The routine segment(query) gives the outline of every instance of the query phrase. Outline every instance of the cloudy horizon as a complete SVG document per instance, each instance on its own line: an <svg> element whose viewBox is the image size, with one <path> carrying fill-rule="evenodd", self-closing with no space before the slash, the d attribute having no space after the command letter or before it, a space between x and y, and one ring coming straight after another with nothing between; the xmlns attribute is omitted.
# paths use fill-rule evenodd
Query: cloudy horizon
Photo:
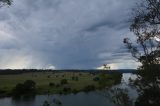
<svg viewBox="0 0 160 106"><path fill-rule="evenodd" d="M19 69L22 68L40 68L63 69L95 69L105 64L109 64L112 69L137 69L138 64L132 57L128 51L123 43L123 39L126 37L131 37L132 34L129 30L129 24L128 19L130 18L132 9L135 5L136 0L135 1L131 0L79 0L34 0L13 0L13 4L7 8L7 6L0 8L0 68L4 69L5 68Z"/></svg>

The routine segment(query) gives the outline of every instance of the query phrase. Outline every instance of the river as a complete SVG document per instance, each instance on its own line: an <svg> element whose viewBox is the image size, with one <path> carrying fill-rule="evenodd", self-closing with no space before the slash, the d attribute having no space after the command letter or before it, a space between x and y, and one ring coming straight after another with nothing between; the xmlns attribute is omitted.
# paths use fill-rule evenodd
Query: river
<svg viewBox="0 0 160 106"><path fill-rule="evenodd" d="M101 95L104 92L100 91L95 91L93 92L85 93L81 92L77 94L59 95L38 95L32 98L28 98L19 100L16 100L10 97L5 98L1 98L0 101L0 106L43 106L44 101L46 100L51 104L53 104L50 106L56 106L53 103L53 99L55 98L61 101L62 102L62 106L114 106L114 105L110 99L111 98ZM129 73L124 73L122 79L121 84L114 86L115 87L126 89L128 90L128 93L130 97L134 102L136 98L137 97L137 93L135 89L128 86L128 79L130 78L135 79L136 77L137 76Z"/></svg>

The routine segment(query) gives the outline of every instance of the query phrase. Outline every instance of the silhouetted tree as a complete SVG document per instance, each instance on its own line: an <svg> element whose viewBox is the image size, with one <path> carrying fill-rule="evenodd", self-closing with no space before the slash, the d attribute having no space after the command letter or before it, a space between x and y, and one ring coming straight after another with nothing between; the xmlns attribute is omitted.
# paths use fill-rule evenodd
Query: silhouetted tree
<svg viewBox="0 0 160 106"><path fill-rule="evenodd" d="M145 0L137 6L135 10L134 8L134 15L132 19L131 18L131 23L130 30L133 32L137 39L137 45L139 46L134 46L132 42L131 42L129 38L125 38L124 41L124 42L132 54L133 58L134 57L145 66L147 65L154 64L159 64L160 62L160 30L159 26L160 22L160 1L158 0ZM143 66L142 68L144 68Z"/></svg>
<svg viewBox="0 0 160 106"><path fill-rule="evenodd" d="M12 1L13 0L0 0L0 7L2 7L4 5L11 5Z"/></svg>
<svg viewBox="0 0 160 106"><path fill-rule="evenodd" d="M139 69L138 73L138 77L133 83L137 88L139 92L139 96L136 102L136 106L145 106L143 105L152 106L159 106L160 104L159 100L160 100L160 52L160 1L158 0L143 0L140 4L139 2L137 6L134 10L134 14L132 19L131 22L130 30L133 32L137 39L136 43L137 47L131 42L129 38L124 38L124 42L129 50L132 54L132 56L136 58L138 61L142 63L142 65Z"/></svg>
<svg viewBox="0 0 160 106"><path fill-rule="evenodd" d="M108 93L110 94L108 96L112 99L110 99L115 105L116 106L132 106L132 104L133 104L131 99L130 99L128 95L128 91L126 89L114 88L115 89L110 89Z"/></svg>
<svg viewBox="0 0 160 106"><path fill-rule="evenodd" d="M22 85L21 83L17 84L15 88L14 88L12 92L13 94L13 96L17 96L30 95L34 95L36 92L36 86L35 88L36 84L35 82L31 80L29 80L25 81Z"/></svg>

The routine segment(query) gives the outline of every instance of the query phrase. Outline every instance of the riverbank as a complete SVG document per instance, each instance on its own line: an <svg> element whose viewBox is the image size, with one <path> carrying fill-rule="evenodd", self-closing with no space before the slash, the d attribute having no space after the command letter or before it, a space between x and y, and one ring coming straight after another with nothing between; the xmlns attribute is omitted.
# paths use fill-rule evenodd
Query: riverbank
<svg viewBox="0 0 160 106"><path fill-rule="evenodd" d="M0 95L1 97L8 96L13 96L12 94L12 90L14 89L16 85L20 83L24 83L27 80L31 80L35 82L36 84L36 94L58 94L73 93L77 93L83 91L88 91L102 89L102 86L109 87L110 87L116 84L120 83L122 75L118 73L115 73L102 75L102 73L98 73L82 72L29 72L31 73L26 73L10 75L0 75ZM68 82L63 84L62 84L62 80L66 80ZM104 81L101 81L102 80Z"/></svg>

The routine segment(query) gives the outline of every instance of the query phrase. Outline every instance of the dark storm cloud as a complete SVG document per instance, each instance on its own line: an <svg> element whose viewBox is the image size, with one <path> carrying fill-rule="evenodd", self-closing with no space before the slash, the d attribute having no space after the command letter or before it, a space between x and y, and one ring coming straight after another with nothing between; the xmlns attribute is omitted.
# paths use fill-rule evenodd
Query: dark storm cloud
<svg viewBox="0 0 160 106"><path fill-rule="evenodd" d="M117 64L123 62L131 61L129 55L122 42L124 37L131 34L128 29L129 25L128 20L131 8L134 5L135 1L131 0L78 0L46 0L48 1L40 0L14 0L12 7L4 7L0 9L0 35L1 39L0 48L0 64L0 68L48 68L52 67L61 68L78 68L82 69L95 68L105 63L112 64ZM132 68L132 65L129 66Z"/></svg>

